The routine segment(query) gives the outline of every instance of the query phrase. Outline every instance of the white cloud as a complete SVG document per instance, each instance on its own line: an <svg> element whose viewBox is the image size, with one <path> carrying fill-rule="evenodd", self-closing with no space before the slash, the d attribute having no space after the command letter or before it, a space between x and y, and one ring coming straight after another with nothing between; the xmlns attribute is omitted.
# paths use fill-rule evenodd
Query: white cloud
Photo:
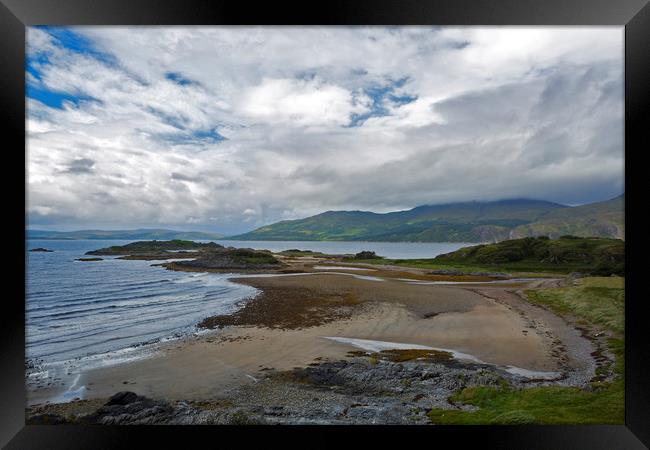
<svg viewBox="0 0 650 450"><path fill-rule="evenodd" d="M317 79L308 80L292 79L272 79L264 78L261 83L246 90L238 101L238 108L241 112L254 120L260 119L268 124L274 124L280 122L290 125L306 125L339 126L349 124L352 113L364 113L367 109L366 105L356 103L351 93L345 89L335 85L329 85Z"/></svg>
<svg viewBox="0 0 650 450"><path fill-rule="evenodd" d="M623 28L606 27L459 27L447 28L413 27L78 27L69 29L94 45L92 53L68 48L42 28L28 29L28 50L39 75L28 74L33 86L70 95L58 109L31 98L28 105L28 210L32 224L119 226L177 225L237 232L276 220L299 217L329 209L366 209L384 211L446 201L528 196L572 203L591 201L619 193L623 189L622 86Z"/></svg>

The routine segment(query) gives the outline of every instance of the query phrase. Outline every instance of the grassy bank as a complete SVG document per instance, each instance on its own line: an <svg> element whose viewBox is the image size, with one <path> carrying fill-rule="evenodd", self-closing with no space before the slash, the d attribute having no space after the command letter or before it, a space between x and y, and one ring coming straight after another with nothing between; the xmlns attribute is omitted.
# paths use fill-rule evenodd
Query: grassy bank
<svg viewBox="0 0 650 450"><path fill-rule="evenodd" d="M589 389L562 387L540 387L525 389L514 389L509 386L465 388L455 393L450 399L451 403L471 405L479 408L473 411L433 409L427 414L434 424L521 424L525 423L546 424L624 424L624 343L623 339L624 323L624 279L619 277L577 279L572 287L530 291L525 292L531 302L543 305L560 315L580 322L592 328L607 330L611 336L608 342L609 350L616 356L616 364L611 368L616 377L610 382L592 382Z"/></svg>
<svg viewBox="0 0 650 450"><path fill-rule="evenodd" d="M440 270L448 269L466 271L521 273L561 273L580 272L597 276L624 275L624 242L620 240L599 238L580 238L572 236L564 236L557 239L549 239L545 237L514 239L492 244L484 244L467 247L429 259L414 259L410 260L377 258L361 259L357 257L345 260L377 264L391 264L425 269Z"/></svg>
<svg viewBox="0 0 650 450"><path fill-rule="evenodd" d="M572 287L542 290L528 290L525 294L530 301L549 308L559 315L566 317L571 315L621 335L624 333L624 277L591 277L574 280Z"/></svg>
<svg viewBox="0 0 650 450"><path fill-rule="evenodd" d="M343 262L368 264L379 265L391 265L409 268L423 269L435 271L456 271L464 273L493 273L495 272L513 275L533 275L542 277L547 276L555 276L572 272L564 267L558 268L527 264L518 265L514 264L510 265L482 265L440 261L433 258L429 259L390 259L381 257L370 259L348 258L343 258Z"/></svg>

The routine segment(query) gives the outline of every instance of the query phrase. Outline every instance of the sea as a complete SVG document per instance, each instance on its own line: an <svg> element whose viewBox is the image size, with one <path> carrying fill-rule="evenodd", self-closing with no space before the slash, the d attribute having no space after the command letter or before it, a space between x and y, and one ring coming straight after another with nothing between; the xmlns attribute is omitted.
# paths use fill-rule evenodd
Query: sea
<svg viewBox="0 0 650 450"><path fill-rule="evenodd" d="M121 260L114 257L103 256L101 261L89 262L76 261L88 251L110 246L128 244L130 240L28 240L26 250L39 247L47 248L53 252L26 252L26 352L28 381L44 380L66 374L76 374L93 368L123 363L147 357L155 352L156 344L202 333L196 326L205 317L234 312L258 293L258 289L228 281L232 274L174 272L155 265L162 261ZM309 250L332 254L349 254L365 250L394 259L431 258L471 244L461 243L419 243L288 241L214 241L226 246L280 251L290 249Z"/></svg>

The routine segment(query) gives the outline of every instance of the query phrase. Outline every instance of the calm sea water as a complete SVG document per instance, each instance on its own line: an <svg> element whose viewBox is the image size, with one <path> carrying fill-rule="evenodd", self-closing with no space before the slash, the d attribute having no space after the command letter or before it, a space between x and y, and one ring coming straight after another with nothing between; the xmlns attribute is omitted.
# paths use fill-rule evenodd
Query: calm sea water
<svg viewBox="0 0 650 450"><path fill-rule="evenodd" d="M55 251L49 253L27 252L26 347L27 359L38 362L37 373L47 374L49 368L66 366L68 372L135 359L143 357L145 345L197 332L195 325L205 317L232 312L242 300L253 297L258 291L253 288L228 281L229 274L208 274L176 272L152 265L161 261L131 261L105 257L103 261L89 262L74 261L88 251L113 245L122 245L133 241L101 240L29 240L27 248L44 247ZM295 248L337 254L368 250L390 258L430 258L469 244L441 243L315 242L219 241L225 245L278 251Z"/></svg>
<svg viewBox="0 0 650 450"><path fill-rule="evenodd" d="M60 362L87 358L86 362L124 359L140 344L194 332L196 323L208 316L234 311L236 303L257 293L255 288L230 282L225 274L208 274L175 272L151 265L161 261L130 261L104 257L103 261L91 262L74 261L87 251L112 245L122 245L132 241L97 241L30 240L27 248L44 247L54 252L27 252L26 352L27 358L37 358L46 363Z"/></svg>
<svg viewBox="0 0 650 450"><path fill-rule="evenodd" d="M353 254L362 251L373 251L378 255L393 259L407 259L432 258L440 254L451 252L463 247L477 244L465 243L433 243L393 242L380 242L344 241L340 242L308 241L232 241L215 241L223 245L241 248L267 249L273 251L281 251L291 249L309 250L322 252L328 254Z"/></svg>

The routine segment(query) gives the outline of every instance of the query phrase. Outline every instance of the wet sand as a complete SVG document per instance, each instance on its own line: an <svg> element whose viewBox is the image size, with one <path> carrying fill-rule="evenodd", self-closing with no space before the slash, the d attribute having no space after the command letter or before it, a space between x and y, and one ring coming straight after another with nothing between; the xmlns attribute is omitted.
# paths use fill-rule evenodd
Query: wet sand
<svg viewBox="0 0 650 450"><path fill-rule="evenodd" d="M583 352L568 354L565 349L576 347L588 351L588 342L563 321L545 310L529 305L515 294L516 290L554 281L507 284L421 285L390 279L378 281L333 273L308 275L240 278L232 280L254 286L269 294L262 294L251 301L267 306L241 314L237 326L229 325L202 336L161 346L159 355L127 364L91 370L82 374L78 384L85 386L84 398L104 398L124 389L154 398L196 400L225 398L231 390L245 384L256 383L257 378L270 368L282 370L305 366L320 360L345 358L349 351L357 349L350 344L332 341L326 336L384 341L451 349L468 354L492 364L513 366L534 371L561 371L570 366L585 365ZM42 391L30 394L30 404L38 403L53 392ZM305 290L318 294L311 300L304 297ZM299 318L321 317L316 323Z"/></svg>

